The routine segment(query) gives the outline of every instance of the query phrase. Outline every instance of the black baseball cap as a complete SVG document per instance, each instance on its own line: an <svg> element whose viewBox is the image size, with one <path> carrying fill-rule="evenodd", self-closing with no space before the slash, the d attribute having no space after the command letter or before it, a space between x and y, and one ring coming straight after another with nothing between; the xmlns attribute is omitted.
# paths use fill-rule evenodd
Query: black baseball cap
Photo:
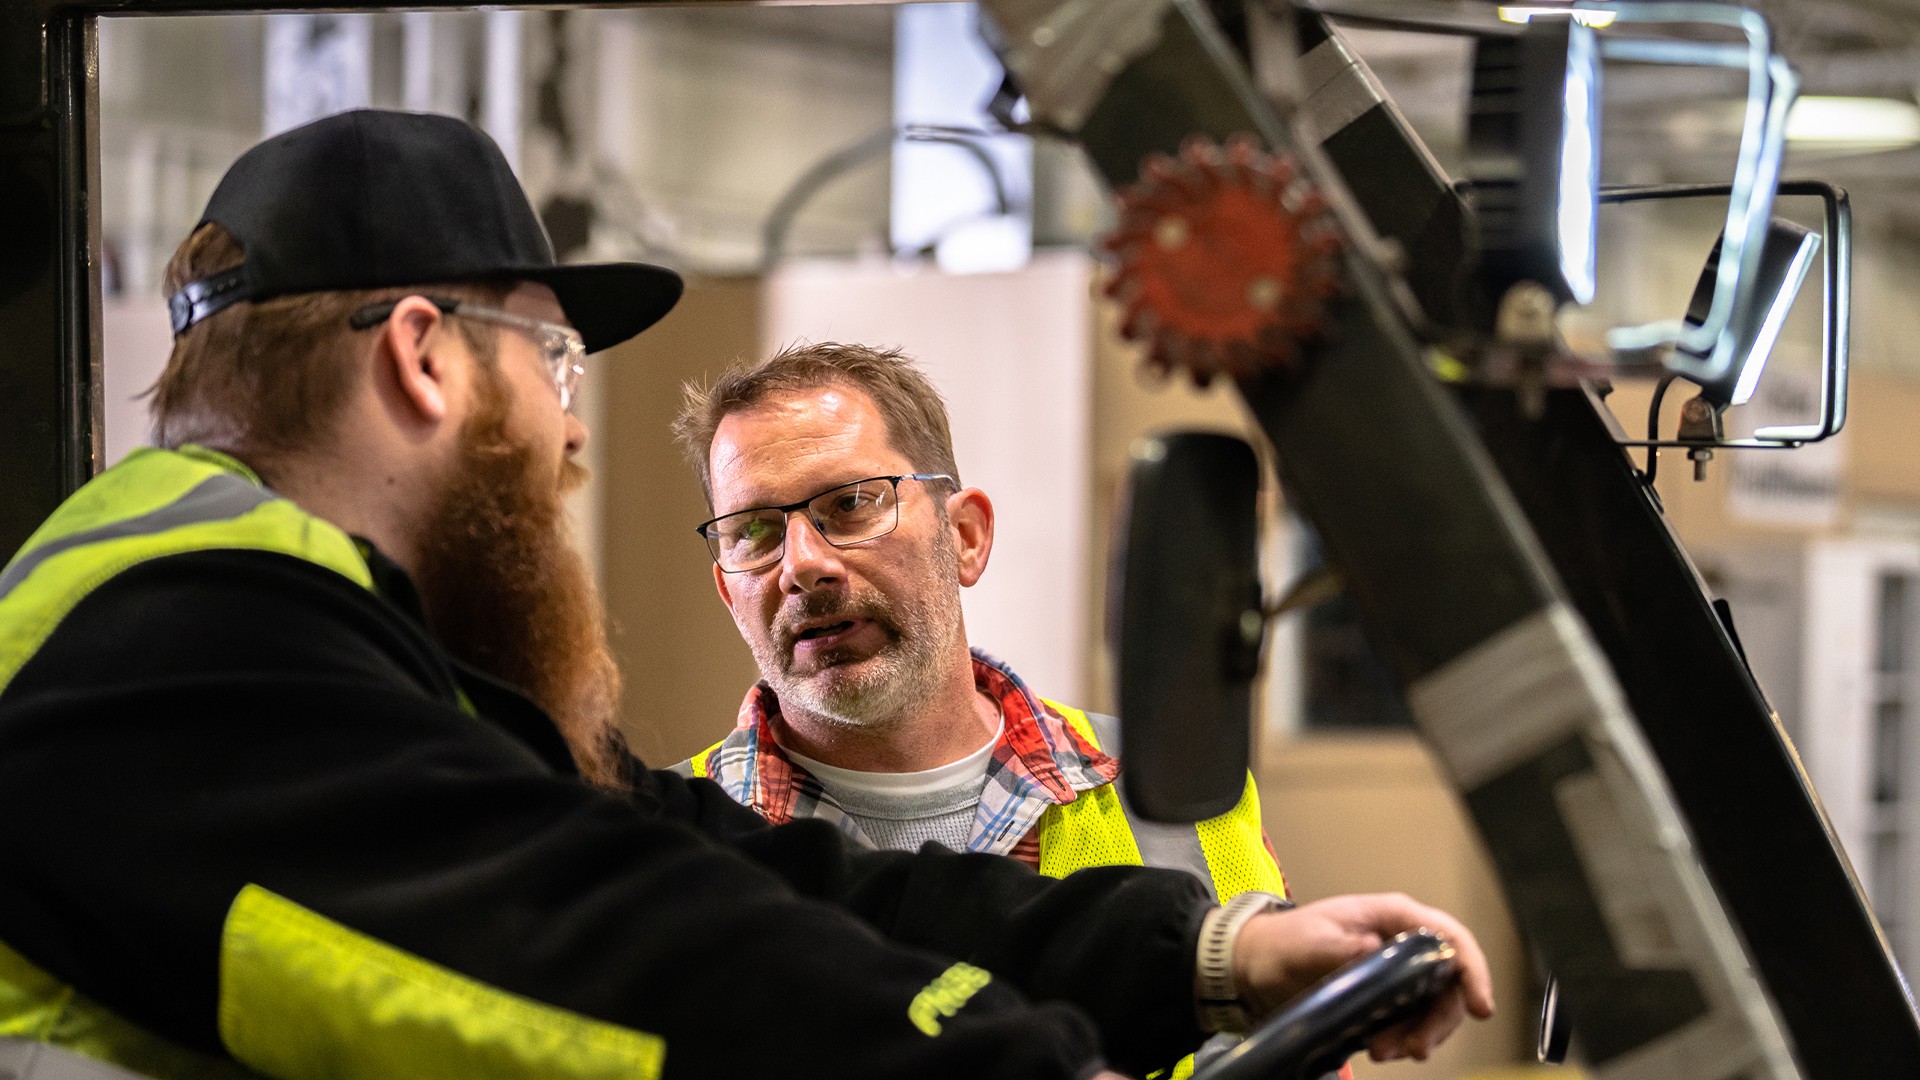
<svg viewBox="0 0 1920 1080"><path fill-rule="evenodd" d="M247 151L229 168L206 205L200 224L219 223L244 247L242 265L189 284L168 299L175 334L233 303L297 293L482 280L538 282L550 286L590 352L630 339L668 313L684 290L678 273L640 262L557 265L541 223L496 143L485 133L454 117L381 110L358 110L333 115L272 137Z"/></svg>

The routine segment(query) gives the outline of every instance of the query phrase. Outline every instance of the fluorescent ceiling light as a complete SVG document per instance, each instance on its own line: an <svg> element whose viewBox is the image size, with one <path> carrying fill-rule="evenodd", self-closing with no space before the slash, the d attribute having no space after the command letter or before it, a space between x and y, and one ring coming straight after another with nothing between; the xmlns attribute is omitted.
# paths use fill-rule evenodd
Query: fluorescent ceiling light
<svg viewBox="0 0 1920 1080"><path fill-rule="evenodd" d="M1536 17L1560 17L1571 16L1575 21L1596 29L1604 28L1613 24L1616 18L1615 12L1575 8L1556 5L1500 5L1497 10L1499 19L1513 23L1525 23Z"/></svg>
<svg viewBox="0 0 1920 1080"><path fill-rule="evenodd" d="M1808 96L1797 99L1787 119L1786 138L1794 142L1886 146L1920 144L1920 106L1909 100L1886 98Z"/></svg>

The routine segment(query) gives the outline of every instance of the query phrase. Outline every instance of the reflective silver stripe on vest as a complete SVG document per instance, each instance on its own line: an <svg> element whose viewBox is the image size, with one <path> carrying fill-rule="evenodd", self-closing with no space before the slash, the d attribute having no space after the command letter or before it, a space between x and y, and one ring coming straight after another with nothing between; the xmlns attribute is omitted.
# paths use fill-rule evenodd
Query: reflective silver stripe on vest
<svg viewBox="0 0 1920 1080"><path fill-rule="evenodd" d="M1135 814L1126 800L1124 761L1117 718L1088 711L1087 717L1102 751L1123 761L1123 768L1114 785L1144 864L1149 866L1186 870L1202 882L1213 900L1218 903L1217 889L1195 826L1188 824L1163 823L1144 820Z"/></svg>
<svg viewBox="0 0 1920 1080"><path fill-rule="evenodd" d="M93 543L134 536L154 534L182 526L234 518L275 499L273 494L240 477L223 474L210 477L173 502L148 513L55 539L25 554L0 574L0 601L4 598L39 566L55 556Z"/></svg>
<svg viewBox="0 0 1920 1080"><path fill-rule="evenodd" d="M20 1080L148 1080L143 1076L48 1044L13 1038L0 1037L0 1076Z"/></svg>

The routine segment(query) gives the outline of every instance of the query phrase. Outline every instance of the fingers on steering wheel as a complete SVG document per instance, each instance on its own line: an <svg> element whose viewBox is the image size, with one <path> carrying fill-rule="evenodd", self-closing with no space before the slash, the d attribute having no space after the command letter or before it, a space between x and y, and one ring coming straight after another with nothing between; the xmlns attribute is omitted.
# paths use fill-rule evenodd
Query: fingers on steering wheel
<svg viewBox="0 0 1920 1080"><path fill-rule="evenodd" d="M1368 1054L1374 1061L1384 1062L1410 1057L1417 1061L1424 1061L1465 1019L1465 1009L1460 992L1455 990L1442 995L1427 1012L1420 1016L1404 1021L1376 1034L1367 1041Z"/></svg>
<svg viewBox="0 0 1920 1080"><path fill-rule="evenodd" d="M1457 952L1460 975L1459 992L1448 997L1457 1000L1455 1007L1462 1007L1478 1019L1487 1019L1493 1014L1495 1007L1489 964L1476 939L1465 927L1449 916L1443 914L1444 924L1438 928Z"/></svg>
<svg viewBox="0 0 1920 1080"><path fill-rule="evenodd" d="M1477 939L1462 923L1447 913L1396 893L1394 899L1404 901L1411 909L1406 913L1414 922L1440 934L1455 948L1460 976L1460 993L1452 996L1464 996L1464 1008L1477 1018L1486 1019L1493 1014L1495 1006L1489 965Z"/></svg>
<svg viewBox="0 0 1920 1080"><path fill-rule="evenodd" d="M1367 1042L1368 1055L1376 1062L1394 1061L1411 1055L1413 1051L1408 1044L1417 1021L1409 1020L1375 1034Z"/></svg>
<svg viewBox="0 0 1920 1080"><path fill-rule="evenodd" d="M1462 993L1457 989L1443 995L1418 1023L1407 1041L1408 1051L1416 1060L1425 1060L1429 1053L1457 1029L1465 1019L1466 1011Z"/></svg>

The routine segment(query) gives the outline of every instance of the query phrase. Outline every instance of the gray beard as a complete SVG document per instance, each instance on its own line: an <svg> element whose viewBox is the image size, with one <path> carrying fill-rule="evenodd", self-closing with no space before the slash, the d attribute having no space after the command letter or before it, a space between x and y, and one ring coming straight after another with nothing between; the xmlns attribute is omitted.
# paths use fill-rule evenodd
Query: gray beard
<svg viewBox="0 0 1920 1080"><path fill-rule="evenodd" d="M899 639L854 665L831 665L804 677L788 673L772 641L754 648L756 662L790 718L795 713L831 726L880 734L911 718L934 694L942 679L941 662L957 649L964 651L964 623L957 584L957 554L944 536L936 553L939 584L926 594L903 597L897 606L880 612L898 633Z"/></svg>

